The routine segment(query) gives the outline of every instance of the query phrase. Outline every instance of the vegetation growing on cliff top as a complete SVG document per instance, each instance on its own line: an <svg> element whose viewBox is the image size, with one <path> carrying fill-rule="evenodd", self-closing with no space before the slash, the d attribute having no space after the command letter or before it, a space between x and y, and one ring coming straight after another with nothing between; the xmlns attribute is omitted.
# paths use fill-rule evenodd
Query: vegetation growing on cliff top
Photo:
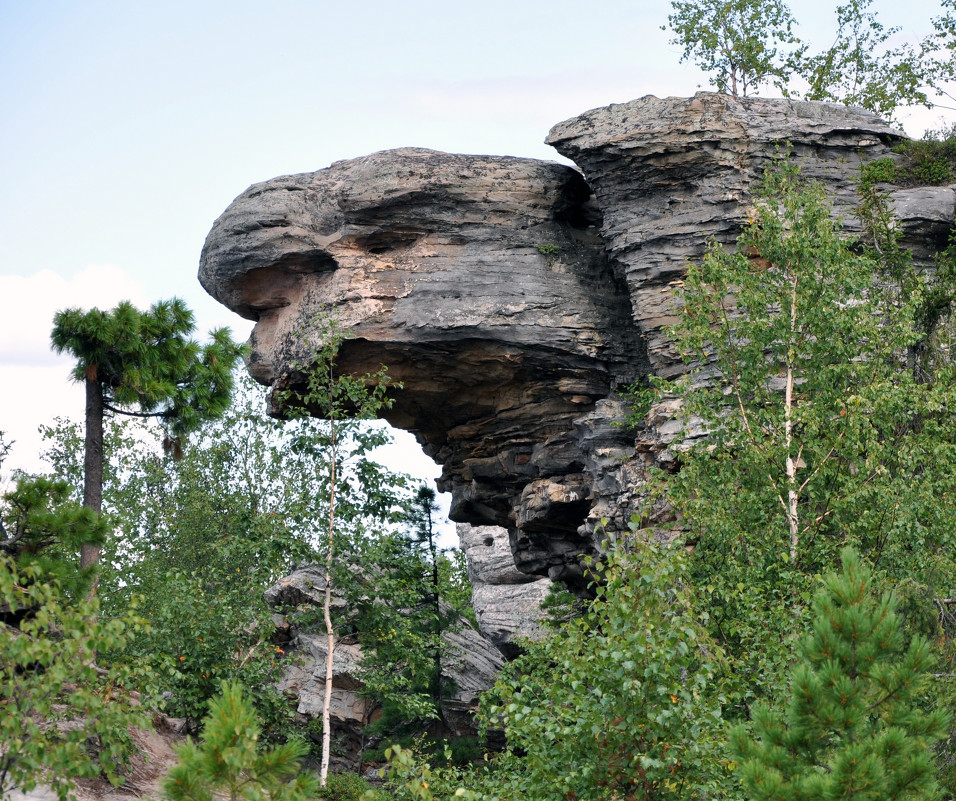
<svg viewBox="0 0 956 801"><path fill-rule="evenodd" d="M906 141L893 148L897 156L878 159L864 165L862 177L865 184L890 183L905 187L932 186L950 183L956 180L956 125L946 129L927 131L921 139Z"/></svg>
<svg viewBox="0 0 956 801"><path fill-rule="evenodd" d="M933 32L916 44L896 44L901 27L886 27L871 8L873 0L851 0L835 8L835 32L832 44L818 51L797 34L797 21L783 0L673 0L667 25L674 34L673 43L683 47L682 61L693 60L709 77L709 82L719 90L737 97L754 94L769 83L786 97L839 102L865 108L891 120L897 107L912 105L932 106L931 94L950 96L946 87L956 76L953 52L956 42L956 6L952 0L942 0L939 16L932 19Z"/></svg>

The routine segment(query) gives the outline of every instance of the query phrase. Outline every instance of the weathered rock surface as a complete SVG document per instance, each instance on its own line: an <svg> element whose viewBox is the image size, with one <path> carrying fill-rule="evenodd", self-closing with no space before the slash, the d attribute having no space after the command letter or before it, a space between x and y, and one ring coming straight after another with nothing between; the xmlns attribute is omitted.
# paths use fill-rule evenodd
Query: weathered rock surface
<svg viewBox="0 0 956 801"><path fill-rule="evenodd" d="M734 242L751 209L750 190L765 169L789 152L805 176L825 181L837 211L848 220L856 201L855 183L861 162L890 155L889 145L900 140L900 134L869 112L831 104L751 98L741 99L701 92L693 98L659 98L648 96L628 103L596 109L555 126L545 140L581 168L603 213L602 235L613 270L628 286L634 320L647 341L654 372L668 377L683 369L662 327L675 322L672 283L683 276L689 261L700 259L709 241Z"/></svg>
<svg viewBox="0 0 956 801"><path fill-rule="evenodd" d="M616 390L650 371L672 377L683 369L664 327L677 319L673 286L712 240L733 242L751 207L751 188L763 169L789 150L805 175L824 181L851 230L855 182L861 162L888 156L901 135L870 113L834 105L700 94L692 98L646 98L591 111L554 127L547 140L582 170L534 160L450 155L412 148L378 153L309 174L279 178L249 188L217 219L203 250L199 279L215 297L256 322L250 371L263 383L283 387L301 380L294 366L308 356L315 312L334 309L355 338L342 349L343 367L365 371L384 362L404 385L388 420L415 433L427 453L443 465L442 487L453 492L452 518L472 525L505 527L519 572L581 584L580 555L600 549L600 518L611 529L625 528L650 464L674 464L673 440L684 436L669 400L653 409L638 439L619 425L627 411ZM908 245L926 260L953 228L954 187L897 191L892 195Z"/></svg>
<svg viewBox="0 0 956 801"><path fill-rule="evenodd" d="M462 619L457 627L442 634L448 652L443 662L444 674L455 690L443 701L443 716L450 729L458 735L476 733L474 715L480 694L493 685L495 676L505 662L497 647ZM357 770L365 740L362 729L370 723L378 710L376 705L362 694L364 686L359 669L363 651L355 636L337 638L333 653L332 697L330 711L333 723L333 736L339 744L332 759L335 770ZM281 618L277 622L288 664L277 686L283 693L296 701L296 711L303 723L321 718L324 701L328 641L324 631L288 626ZM266 592L266 600L277 609L322 609L325 584L322 568L307 565L284 578ZM346 613L344 600L333 597L340 611Z"/></svg>
<svg viewBox="0 0 956 801"><path fill-rule="evenodd" d="M541 606L553 583L550 579L534 577L516 569L507 529L495 526L473 526L459 522L457 529L460 545L467 558L469 577L472 588L472 603L481 633L497 646L506 657L515 657L519 652L518 639L538 639L543 633L542 620L545 614Z"/></svg>
<svg viewBox="0 0 956 801"><path fill-rule="evenodd" d="M256 320L250 369L255 378L269 385L295 385L300 378L292 366L308 360L316 311L333 309L355 338L342 347L341 366L361 372L387 363L391 376L405 384L386 418L414 433L427 453L444 467L441 486L453 493L452 519L476 524L505 526L516 532L515 508L526 522L513 542L524 571L562 575L590 545L587 532L578 531L591 505L586 453L580 447L574 424L623 382L632 381L645 369L642 340L635 336L627 293L608 268L599 234L600 216L579 173L565 166L526 159L461 156L404 148L336 164L315 173L280 178L249 188L217 221L202 252L201 281L210 292L239 313ZM627 449L629 436L616 431L615 448Z"/></svg>

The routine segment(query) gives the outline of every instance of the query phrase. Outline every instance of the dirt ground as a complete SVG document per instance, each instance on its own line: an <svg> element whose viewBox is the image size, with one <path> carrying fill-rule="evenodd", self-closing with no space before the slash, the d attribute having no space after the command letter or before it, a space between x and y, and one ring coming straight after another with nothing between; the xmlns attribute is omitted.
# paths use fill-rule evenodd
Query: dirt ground
<svg viewBox="0 0 956 801"><path fill-rule="evenodd" d="M139 752L132 759L128 775L123 785L115 788L103 778L77 781L76 801L127 801L145 797L156 799L160 797L160 780L176 760L172 746L184 740L183 736L176 731L174 726L162 725L156 730L133 730L132 735L139 747ZM28 793L14 792L9 795L10 801L57 801L57 796L49 788L41 786Z"/></svg>

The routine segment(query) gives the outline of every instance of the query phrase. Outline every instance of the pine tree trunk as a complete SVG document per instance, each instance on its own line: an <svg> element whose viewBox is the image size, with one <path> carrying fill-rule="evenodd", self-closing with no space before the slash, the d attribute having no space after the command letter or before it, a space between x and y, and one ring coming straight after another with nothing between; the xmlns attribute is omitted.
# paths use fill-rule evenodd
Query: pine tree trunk
<svg viewBox="0 0 956 801"><path fill-rule="evenodd" d="M102 511L104 450L103 435L104 401L102 384L96 379L95 367L87 369L86 388L86 418L84 468L84 505L98 513ZM81 547L81 568L85 569L98 563L100 554L100 546L84 543Z"/></svg>

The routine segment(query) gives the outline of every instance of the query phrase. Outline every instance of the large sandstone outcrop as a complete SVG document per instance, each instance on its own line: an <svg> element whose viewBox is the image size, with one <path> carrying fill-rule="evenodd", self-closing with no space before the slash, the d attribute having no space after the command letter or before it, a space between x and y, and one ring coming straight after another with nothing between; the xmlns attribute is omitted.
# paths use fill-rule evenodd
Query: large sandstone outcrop
<svg viewBox="0 0 956 801"><path fill-rule="evenodd" d="M342 364L350 370L375 369L383 361L404 385L388 420L413 432L428 454L443 465L442 488L453 492L453 520L505 527L519 571L580 584L580 555L598 549L597 521L622 529L633 511L648 464L674 462L668 444L681 433L670 402L653 409L637 438L619 425L627 411L617 391L650 371L671 377L683 369L664 328L675 319L674 284L712 238L731 243L748 215L751 187L763 168L789 151L807 175L824 180L851 227L855 177L862 161L888 156L901 135L867 112L828 104L728 97L702 92L691 99L649 97L588 112L554 127L547 140L581 169L527 159L459 156L414 149L385 151L307 174L278 178L247 189L215 223L203 251L199 278L210 293L241 314L255 320L251 373L266 385L284 386L300 380L294 366L308 356L315 313L333 308L354 337L343 349ZM926 259L952 228L956 200L953 187L894 193L907 243Z"/></svg>

